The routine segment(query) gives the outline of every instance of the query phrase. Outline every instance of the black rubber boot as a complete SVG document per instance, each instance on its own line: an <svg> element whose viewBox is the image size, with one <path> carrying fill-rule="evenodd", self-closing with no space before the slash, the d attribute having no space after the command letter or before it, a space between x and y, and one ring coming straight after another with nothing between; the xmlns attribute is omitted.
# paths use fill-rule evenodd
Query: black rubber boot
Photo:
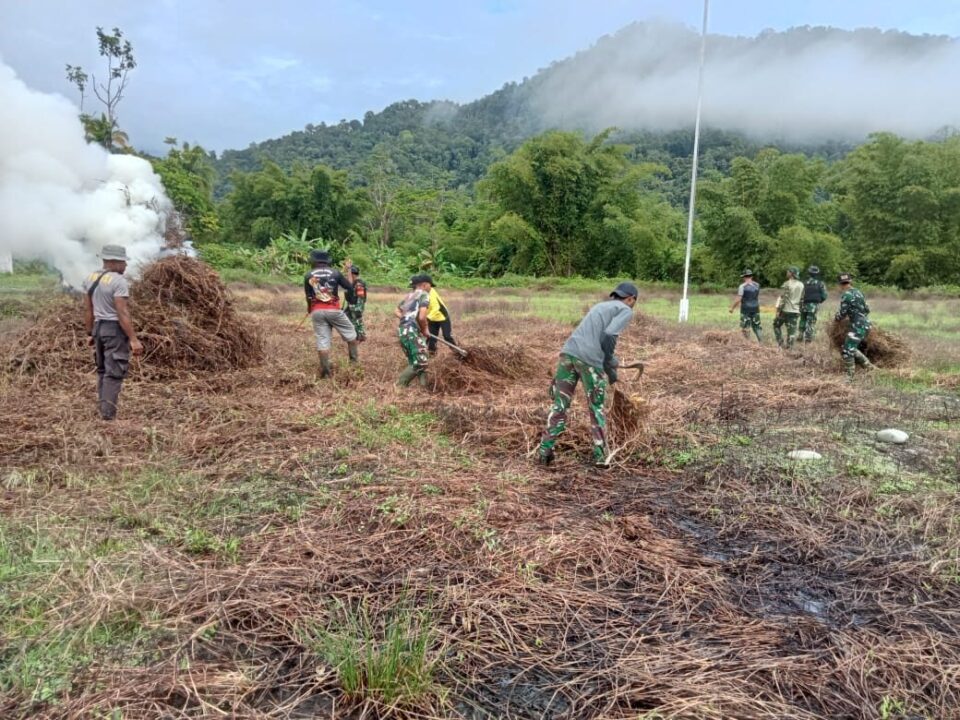
<svg viewBox="0 0 960 720"><path fill-rule="evenodd" d="M320 366L320 370L319 377L322 379L331 377L332 373L332 369L329 357L329 352L322 351L318 351Z"/></svg>

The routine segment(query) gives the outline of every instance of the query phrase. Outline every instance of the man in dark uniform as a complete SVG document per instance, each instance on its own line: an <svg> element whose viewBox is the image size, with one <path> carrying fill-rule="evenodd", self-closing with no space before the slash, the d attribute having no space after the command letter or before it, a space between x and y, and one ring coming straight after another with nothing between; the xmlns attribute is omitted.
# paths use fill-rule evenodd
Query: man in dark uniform
<svg viewBox="0 0 960 720"><path fill-rule="evenodd" d="M333 374L329 357L333 328L347 342L350 361L354 363L358 362L358 351L356 330L341 308L338 289L342 288L348 292L352 292L353 286L341 272L331 267L331 257L328 252L320 250L311 250L310 258L313 268L304 278L304 288L309 316L313 324L316 338L316 343L320 364L320 378L326 378ZM352 263L348 259L344 265L344 270L348 271Z"/></svg>
<svg viewBox="0 0 960 720"><path fill-rule="evenodd" d="M127 256L124 246L106 244L101 251L103 269L90 274L83 283L85 311L85 327L95 351L95 360L98 377L98 410L103 420L115 420L123 380L128 373L130 356L142 354L143 349L131 322L128 303L129 297L129 286L123 275L127 266Z"/></svg>
<svg viewBox="0 0 960 720"><path fill-rule="evenodd" d="M367 298L367 287L365 281L360 278L360 269L355 265L351 265L349 269L351 283L354 289L345 294L345 313L353 325L357 336L357 342L362 342L366 339L363 321L363 315Z"/></svg>
<svg viewBox="0 0 960 720"><path fill-rule="evenodd" d="M810 343L814 337L819 306L828 299L825 285L819 276L819 267L811 265L808 269L808 278L805 282L798 331L803 343Z"/></svg>
<svg viewBox="0 0 960 720"><path fill-rule="evenodd" d="M738 289L737 296L729 309L730 314L739 306L740 310L740 327L744 338L748 338L751 328L759 343L762 343L762 330L760 314L760 304L759 300L760 286L753 279L752 270L746 269L741 276L742 282Z"/></svg>

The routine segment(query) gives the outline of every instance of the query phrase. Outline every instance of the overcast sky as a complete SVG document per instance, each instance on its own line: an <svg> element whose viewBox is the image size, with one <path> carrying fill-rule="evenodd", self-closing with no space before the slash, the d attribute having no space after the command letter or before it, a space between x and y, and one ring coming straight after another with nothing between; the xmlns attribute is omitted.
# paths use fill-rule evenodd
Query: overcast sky
<svg viewBox="0 0 960 720"><path fill-rule="evenodd" d="M128 95L119 109L120 123L137 147L158 151L165 135L200 143L210 149L238 148L315 123L352 119L401 99L469 101L530 75L634 21L668 19L699 28L703 0L304 0L144 0L0 0L0 58L33 88L62 93L76 102L79 96L64 78L64 63L80 64L90 73L100 69L94 27L120 27L133 44L139 67L132 73ZM799 25L828 25L850 29L867 26L960 37L960 0L711 0L710 32L753 36L767 27L780 30Z"/></svg>

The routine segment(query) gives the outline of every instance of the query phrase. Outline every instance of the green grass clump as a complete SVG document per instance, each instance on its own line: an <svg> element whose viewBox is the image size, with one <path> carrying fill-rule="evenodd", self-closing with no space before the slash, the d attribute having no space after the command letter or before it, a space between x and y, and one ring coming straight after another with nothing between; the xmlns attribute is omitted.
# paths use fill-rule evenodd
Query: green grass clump
<svg viewBox="0 0 960 720"><path fill-rule="evenodd" d="M404 600L392 612L379 616L371 614L363 603L353 609L339 601L332 612L333 619L327 627L312 627L307 632L306 644L334 669L345 694L358 699L371 699L390 705L412 705L422 698L438 694L434 679L436 663L430 656L436 637L433 618L428 610L415 608Z"/></svg>

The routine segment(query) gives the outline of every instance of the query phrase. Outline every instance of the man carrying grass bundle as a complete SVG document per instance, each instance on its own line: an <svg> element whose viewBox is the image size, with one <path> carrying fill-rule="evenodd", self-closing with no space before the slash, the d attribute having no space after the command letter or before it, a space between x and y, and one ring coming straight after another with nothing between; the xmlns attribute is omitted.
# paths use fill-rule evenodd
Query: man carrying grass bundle
<svg viewBox="0 0 960 720"><path fill-rule="evenodd" d="M556 441L566 427L566 416L577 384L581 379L590 406L594 463L599 467L605 467L607 462L606 425L604 404L607 379L612 384L616 382L619 362L614 353L619 335L629 324L638 295L638 289L632 282L622 282L612 291L609 300L594 305L580 323L563 346L555 375L550 390L553 402L539 448L539 461L546 466L553 462Z"/></svg>
<svg viewBox="0 0 960 720"><path fill-rule="evenodd" d="M855 366L860 363L867 371L876 368L859 349L871 327L869 317L870 310L861 291L852 287L852 276L847 273L839 274L838 280L841 292L840 306L835 316L835 321L840 322L845 318L849 320L850 327L841 350L842 358L844 362L848 381L852 382L855 374Z"/></svg>
<svg viewBox="0 0 960 720"><path fill-rule="evenodd" d="M342 288L347 292L353 292L353 286L341 272L331 267L332 258L328 252L320 250L312 250L310 254L312 269L305 277L304 284L308 312L314 328L320 365L320 378L331 377L330 349L333 329L347 342L350 362L358 363L358 350L356 330L341 308L338 289ZM344 271L348 271L351 265L348 259L344 265Z"/></svg>
<svg viewBox="0 0 960 720"><path fill-rule="evenodd" d="M410 282L411 292L400 302L395 310L395 316L399 319L398 338L407 360L408 365L399 377L397 385L407 387L414 378L418 378L420 385L426 387L427 380L425 372L428 364L428 355L426 339L428 331L428 321L429 293L431 286L431 278L427 275L419 274L412 277Z"/></svg>

